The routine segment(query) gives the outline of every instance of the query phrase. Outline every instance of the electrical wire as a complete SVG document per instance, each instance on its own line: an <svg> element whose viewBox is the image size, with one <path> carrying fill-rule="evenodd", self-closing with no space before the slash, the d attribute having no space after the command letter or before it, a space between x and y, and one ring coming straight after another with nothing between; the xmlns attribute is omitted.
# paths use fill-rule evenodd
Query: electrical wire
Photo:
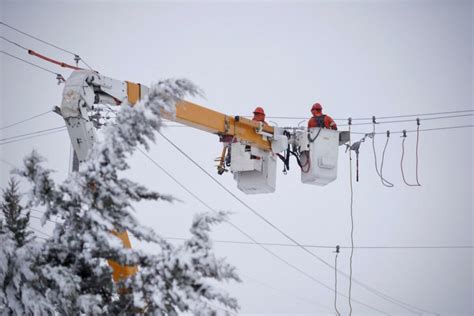
<svg viewBox="0 0 474 316"><path fill-rule="evenodd" d="M474 113L470 114L455 115L449 116L442 116L438 117L426 118L422 119L425 121L434 120L447 119L465 117L470 117L474 116ZM384 124L401 123L405 123L417 121L413 119L408 119L406 120L402 120L382 121L377 121L376 125L377 124ZM357 126L364 125L370 125L373 123L369 122L365 122L363 123L355 123L352 125L359 125ZM341 124L338 126L347 126L347 124Z"/></svg>
<svg viewBox="0 0 474 316"><path fill-rule="evenodd" d="M272 256L306 277L316 283L324 287L332 292L334 289L322 282L282 257L278 255L263 244L258 242L257 240L229 220L225 221L250 240ZM152 158L141 149L137 148L145 157L164 173L184 190L194 198L206 208L213 212L218 212L210 206L205 202L198 196L185 186ZM360 301L353 299L355 303L356 302L370 309L378 312L385 315L390 315L383 311ZM339 293L341 296L348 297L342 293ZM160 131L160 135L164 136Z"/></svg>
<svg viewBox="0 0 474 316"><path fill-rule="evenodd" d="M337 261L339 253L339 248L337 245L336 247L335 262L334 266L335 282L334 300L334 306L336 313L337 316L339 316L341 315L337 307Z"/></svg>
<svg viewBox="0 0 474 316"><path fill-rule="evenodd" d="M378 168L377 157L375 145L375 135L377 134L376 131L375 127L376 125L375 117L373 117L372 120L373 130L371 134L372 146L373 150L374 160L375 169L377 174L380 178L383 185L387 187L393 187L393 184L388 181L384 179L381 173ZM388 137L384 149L384 153L387 146L388 142Z"/></svg>
<svg viewBox="0 0 474 316"><path fill-rule="evenodd" d="M15 168L17 167L13 164L7 161L2 158L0 158L0 161L8 165L13 168Z"/></svg>
<svg viewBox="0 0 474 316"><path fill-rule="evenodd" d="M317 255L305 248L293 238L279 228L246 203L241 199L236 196L236 195L217 180L208 172L195 161L179 147L173 142L169 139L161 132L158 134L163 137L168 143L184 156L199 169L204 173L214 182L235 199L245 207L277 231L286 238L296 245L305 252L330 268L335 269L332 265ZM379 293L382 293L371 288L360 281L353 279L354 282L364 287L376 295L403 308L408 309L401 304L400 304L388 299L390 296L383 294L383 296ZM341 271L338 272L348 278L350 277L345 273ZM357 301L352 298L352 301ZM346 295L342 295L346 297Z"/></svg>
<svg viewBox="0 0 474 316"><path fill-rule="evenodd" d="M443 127L431 128L423 129L419 129L419 132L431 131L446 130L464 128L470 128L474 127L474 124L470 125L459 125ZM369 132L350 132L354 134L364 135L373 134ZM406 133L415 133L418 131L416 130L405 130ZM396 131L390 133L394 134L403 134L403 131ZM376 135L385 134L385 132L377 132L373 135Z"/></svg>
<svg viewBox="0 0 474 316"><path fill-rule="evenodd" d="M2 142L1 141L0 146L2 145L19 142L20 141L26 140L38 137L40 137L48 135L62 132L66 130L66 127L63 128L58 130L54 130L52 131L26 137L22 138L18 138L8 141Z"/></svg>
<svg viewBox="0 0 474 316"><path fill-rule="evenodd" d="M419 183L417 184L411 184L407 182L405 175L403 166L403 162L404 158L405 150L404 146L406 138L406 134L405 133L402 137L402 141L401 146L402 147L401 154L400 166L401 170L402 178L404 182L407 186L420 186ZM416 169L418 169L418 146L417 147L417 154L416 165ZM419 135L419 132L416 134ZM418 175L418 172L415 173ZM418 182L418 177L417 176L417 180ZM417 144L418 145L418 141Z"/></svg>
<svg viewBox="0 0 474 316"><path fill-rule="evenodd" d="M38 114L23 120L1 127L0 126L0 130L3 130L20 124L34 119L45 115L49 113L52 113L52 110L48 110L48 111Z"/></svg>
<svg viewBox="0 0 474 316"><path fill-rule="evenodd" d="M368 250L389 249L402 250L406 250L435 249L474 249L474 245L465 245L443 246L426 246L420 245L422 246L354 246L354 249ZM212 241L215 243L233 244L240 245L258 245L252 242L232 240L219 240L213 239ZM294 248L299 246L293 244L287 243L280 243L260 242L258 243L266 246L285 247L290 247ZM334 249L336 247L332 245L323 245L305 244L301 244L306 248L330 249ZM183 241L188 239L182 237L164 237L165 239L170 240L179 240ZM340 249L351 249L351 246L339 246Z"/></svg>
<svg viewBox="0 0 474 316"><path fill-rule="evenodd" d="M452 114L461 113L474 112L473 108L466 110L459 110L439 112L423 113L404 115L382 116L377 116L378 119L389 119L402 118L415 117L430 116L437 115ZM309 119L306 117L284 116L266 116L267 119L273 119L294 120L305 120ZM372 117L360 117L358 118L352 118L352 120L362 121L367 120L372 120ZM347 118L334 118L335 121L347 121ZM244 117L250 118L253 116L245 116ZM355 125L360 125L358 124L352 124ZM371 124L370 122L366 124Z"/></svg>
<svg viewBox="0 0 474 316"><path fill-rule="evenodd" d="M1 21L0 20L0 25L4 25L4 26L13 30L28 37L38 41L49 46L57 49L74 56L75 60L80 61L86 65L91 71L93 69L77 54L71 51L67 50L63 48L41 39L37 37L23 31L12 26ZM25 47L19 46L23 48Z"/></svg>
<svg viewBox="0 0 474 316"><path fill-rule="evenodd" d="M67 126L64 125L60 126L42 130L28 133L14 136L1 139L0 138L0 142L2 142L14 139L37 134L45 132L57 130L67 128L65 127Z"/></svg>
<svg viewBox="0 0 474 316"><path fill-rule="evenodd" d="M352 311L353 311L351 299L352 297L352 283L353 265L354 243L354 228L353 205L353 196L354 198L353 190L352 167L352 150L349 150L349 172L350 194L350 209L351 229L350 233L351 239L351 244L350 261L349 268L350 266L349 281L349 304L350 308L349 315L352 315ZM350 119L348 125L349 123L349 135L351 131L351 123L352 119ZM352 141L350 135L349 138L349 149L352 145ZM337 268L335 267L335 268L337 272Z"/></svg>
<svg viewBox="0 0 474 316"><path fill-rule="evenodd" d="M380 177L382 181L382 184L387 187L394 187L394 184L383 178L383 165L384 165L386 149L387 149L390 137L390 131L387 131L387 137L386 141L382 155L380 170Z"/></svg>
<svg viewBox="0 0 474 316"><path fill-rule="evenodd" d="M19 57L13 55L9 53L4 51L0 51L0 53L4 54L10 57L21 61L37 68L52 74L56 75L56 79L57 79L62 82L66 81L65 80L61 73L60 74L38 65L30 62L26 60Z"/></svg>
<svg viewBox="0 0 474 316"><path fill-rule="evenodd" d="M0 36L0 39L2 39L7 42L20 48L24 50L27 50L28 52L28 49L20 44L11 40L10 40L7 38L3 36Z"/></svg>
<svg viewBox="0 0 474 316"><path fill-rule="evenodd" d="M329 307L319 303L317 303L311 299L300 296L292 292L287 290L283 290L267 283L257 280L247 275L240 273L239 273L245 281L248 281L253 282L260 285L260 286L268 288L281 293L285 295L286 298L289 294L290 295L294 298L311 305L321 307L330 312L331 310Z"/></svg>

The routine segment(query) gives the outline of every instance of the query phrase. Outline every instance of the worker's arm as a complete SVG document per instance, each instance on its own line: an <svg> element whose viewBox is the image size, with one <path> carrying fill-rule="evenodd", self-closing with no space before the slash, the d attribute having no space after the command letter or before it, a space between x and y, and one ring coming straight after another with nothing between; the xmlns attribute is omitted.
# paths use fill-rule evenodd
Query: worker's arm
<svg viewBox="0 0 474 316"><path fill-rule="evenodd" d="M330 116L326 116L329 122L329 124L328 124L330 128L330 129L337 130L337 126L335 122Z"/></svg>

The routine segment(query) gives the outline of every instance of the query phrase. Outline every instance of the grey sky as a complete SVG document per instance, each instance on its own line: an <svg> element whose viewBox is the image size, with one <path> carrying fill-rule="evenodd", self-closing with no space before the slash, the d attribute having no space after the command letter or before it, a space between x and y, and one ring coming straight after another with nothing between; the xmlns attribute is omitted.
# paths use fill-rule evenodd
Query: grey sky
<svg viewBox="0 0 474 316"><path fill-rule="evenodd" d="M200 86L206 93L206 99L195 99L199 103L230 115L249 115L256 105L265 107L267 115L309 117L312 103L320 101L326 112L336 118L382 116L473 109L472 80L473 5L471 1L403 1L187 2L78 2L0 1L1 20L81 55L93 68L110 77L149 84L163 78L186 77ZM384 175L395 184L394 188L384 188L375 172L370 141L362 145L360 159L360 182L354 185L355 244L360 246L473 245L473 129L422 132L420 140L420 187L408 187L403 184L400 171L401 138L392 134L384 166ZM443 250L358 250L354 254L354 278L407 303L445 315L473 315L473 249ZM348 156L340 148L338 180L325 187L302 185L295 161L287 177L279 171L276 192L270 195L248 196L239 193L230 174L218 178L241 198L301 243L321 245L350 245L349 188ZM216 251L238 267L244 279L242 284L225 286L240 300L243 314L333 314L333 293L309 280L253 245L215 244ZM0 127L45 111L60 102L62 86L56 85L54 76L1 55L1 98ZM289 242L214 184L160 138L149 154L214 208L233 211L231 220L261 242ZM130 177L161 192L174 194L185 203L137 205L137 216L165 237L186 237L193 213L206 210L138 153L131 160ZM68 169L69 137L65 132L0 146L1 159L19 165L23 156L35 148L48 159L49 166L57 170L57 179L64 179ZM213 160L222 148L216 136L188 128L169 128L164 132L207 170L214 173ZM324 283L334 286L334 272L297 248L271 247L275 252ZM58 115L50 114L36 120L0 132L0 138L63 125ZM353 297L388 313L402 315L411 314L353 284ZM1 28L2 35L58 59L72 63L71 56L21 36L5 28ZM409 134L406 144L405 170L409 181L414 182L415 134ZM422 128L474 124L471 117L422 121ZM213 235L216 240L247 240L228 225L220 225ZM22 51L2 41L1 49L67 75L67 71L31 58ZM416 129L416 123L379 125L378 131ZM344 248L339 257L339 268L348 272L349 250ZM333 249L314 249L316 254L333 264ZM1 187L7 183L9 166L0 161ZM355 315L377 314L353 302ZM338 307L345 316L348 312L348 300L338 296ZM379 162L385 140L382 134L375 139ZM340 275L338 288L347 295L349 282ZM275 120L280 126L297 125L298 121ZM354 128L358 131L371 131L371 125ZM296 296L327 306L327 308L300 300ZM257 282L261 282L286 292L278 292Z"/></svg>

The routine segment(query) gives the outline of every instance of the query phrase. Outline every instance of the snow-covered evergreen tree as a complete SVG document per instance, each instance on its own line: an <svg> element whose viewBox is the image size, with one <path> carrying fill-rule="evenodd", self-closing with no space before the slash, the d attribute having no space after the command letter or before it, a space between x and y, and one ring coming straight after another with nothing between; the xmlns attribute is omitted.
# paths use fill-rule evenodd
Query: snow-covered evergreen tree
<svg viewBox="0 0 474 316"><path fill-rule="evenodd" d="M29 212L25 213L23 208L20 203L21 201L17 183L12 177L8 186L3 192L2 200L0 206L3 215L4 223L0 219L0 315L53 315L54 311L53 307L44 295L45 289L42 284L38 266L38 259L42 252L42 245L32 237L32 232L28 230L29 220Z"/></svg>
<svg viewBox="0 0 474 316"><path fill-rule="evenodd" d="M90 315L143 313L155 315L174 315L178 311L189 311L197 315L212 315L214 304L234 310L238 309L237 302L208 281L240 280L233 268L222 260L214 257L208 234L211 225L223 220L224 214L201 214L196 217L191 228L192 238L179 247L175 247L148 228L141 225L134 216L132 202L151 200L173 202L173 197L154 192L128 179L120 177L119 173L129 168L126 159L140 144L148 149L149 141L153 141L162 124L161 111L174 112L176 103L187 94L195 95L198 91L193 84L185 80L167 80L152 86L147 97L134 107L123 106L117 114L115 124L104 127L102 140L95 145L78 172L71 174L62 184L56 184L50 176L51 171L43 167L42 159L35 151L24 160L25 167L17 172L32 183L30 204L46 206L43 222L56 215L62 218L61 224L56 225L53 238L46 243L41 262L43 266L41 273L44 283L48 286L47 296L61 314L86 314ZM156 255L137 250L123 248L121 241L114 235L114 231L127 231L140 240L156 243L161 246L162 251ZM110 268L105 264L108 259L124 265L138 265L139 272L117 285L113 282Z"/></svg>

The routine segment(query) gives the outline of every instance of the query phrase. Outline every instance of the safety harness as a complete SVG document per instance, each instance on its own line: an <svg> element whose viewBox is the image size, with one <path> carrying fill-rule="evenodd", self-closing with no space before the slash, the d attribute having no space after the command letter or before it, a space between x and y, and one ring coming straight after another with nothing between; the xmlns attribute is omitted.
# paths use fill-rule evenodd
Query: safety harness
<svg viewBox="0 0 474 316"><path fill-rule="evenodd" d="M324 115L316 116L311 117L314 118L317 124L316 128L317 127L325 128L326 127L324 123L326 115L322 114Z"/></svg>

